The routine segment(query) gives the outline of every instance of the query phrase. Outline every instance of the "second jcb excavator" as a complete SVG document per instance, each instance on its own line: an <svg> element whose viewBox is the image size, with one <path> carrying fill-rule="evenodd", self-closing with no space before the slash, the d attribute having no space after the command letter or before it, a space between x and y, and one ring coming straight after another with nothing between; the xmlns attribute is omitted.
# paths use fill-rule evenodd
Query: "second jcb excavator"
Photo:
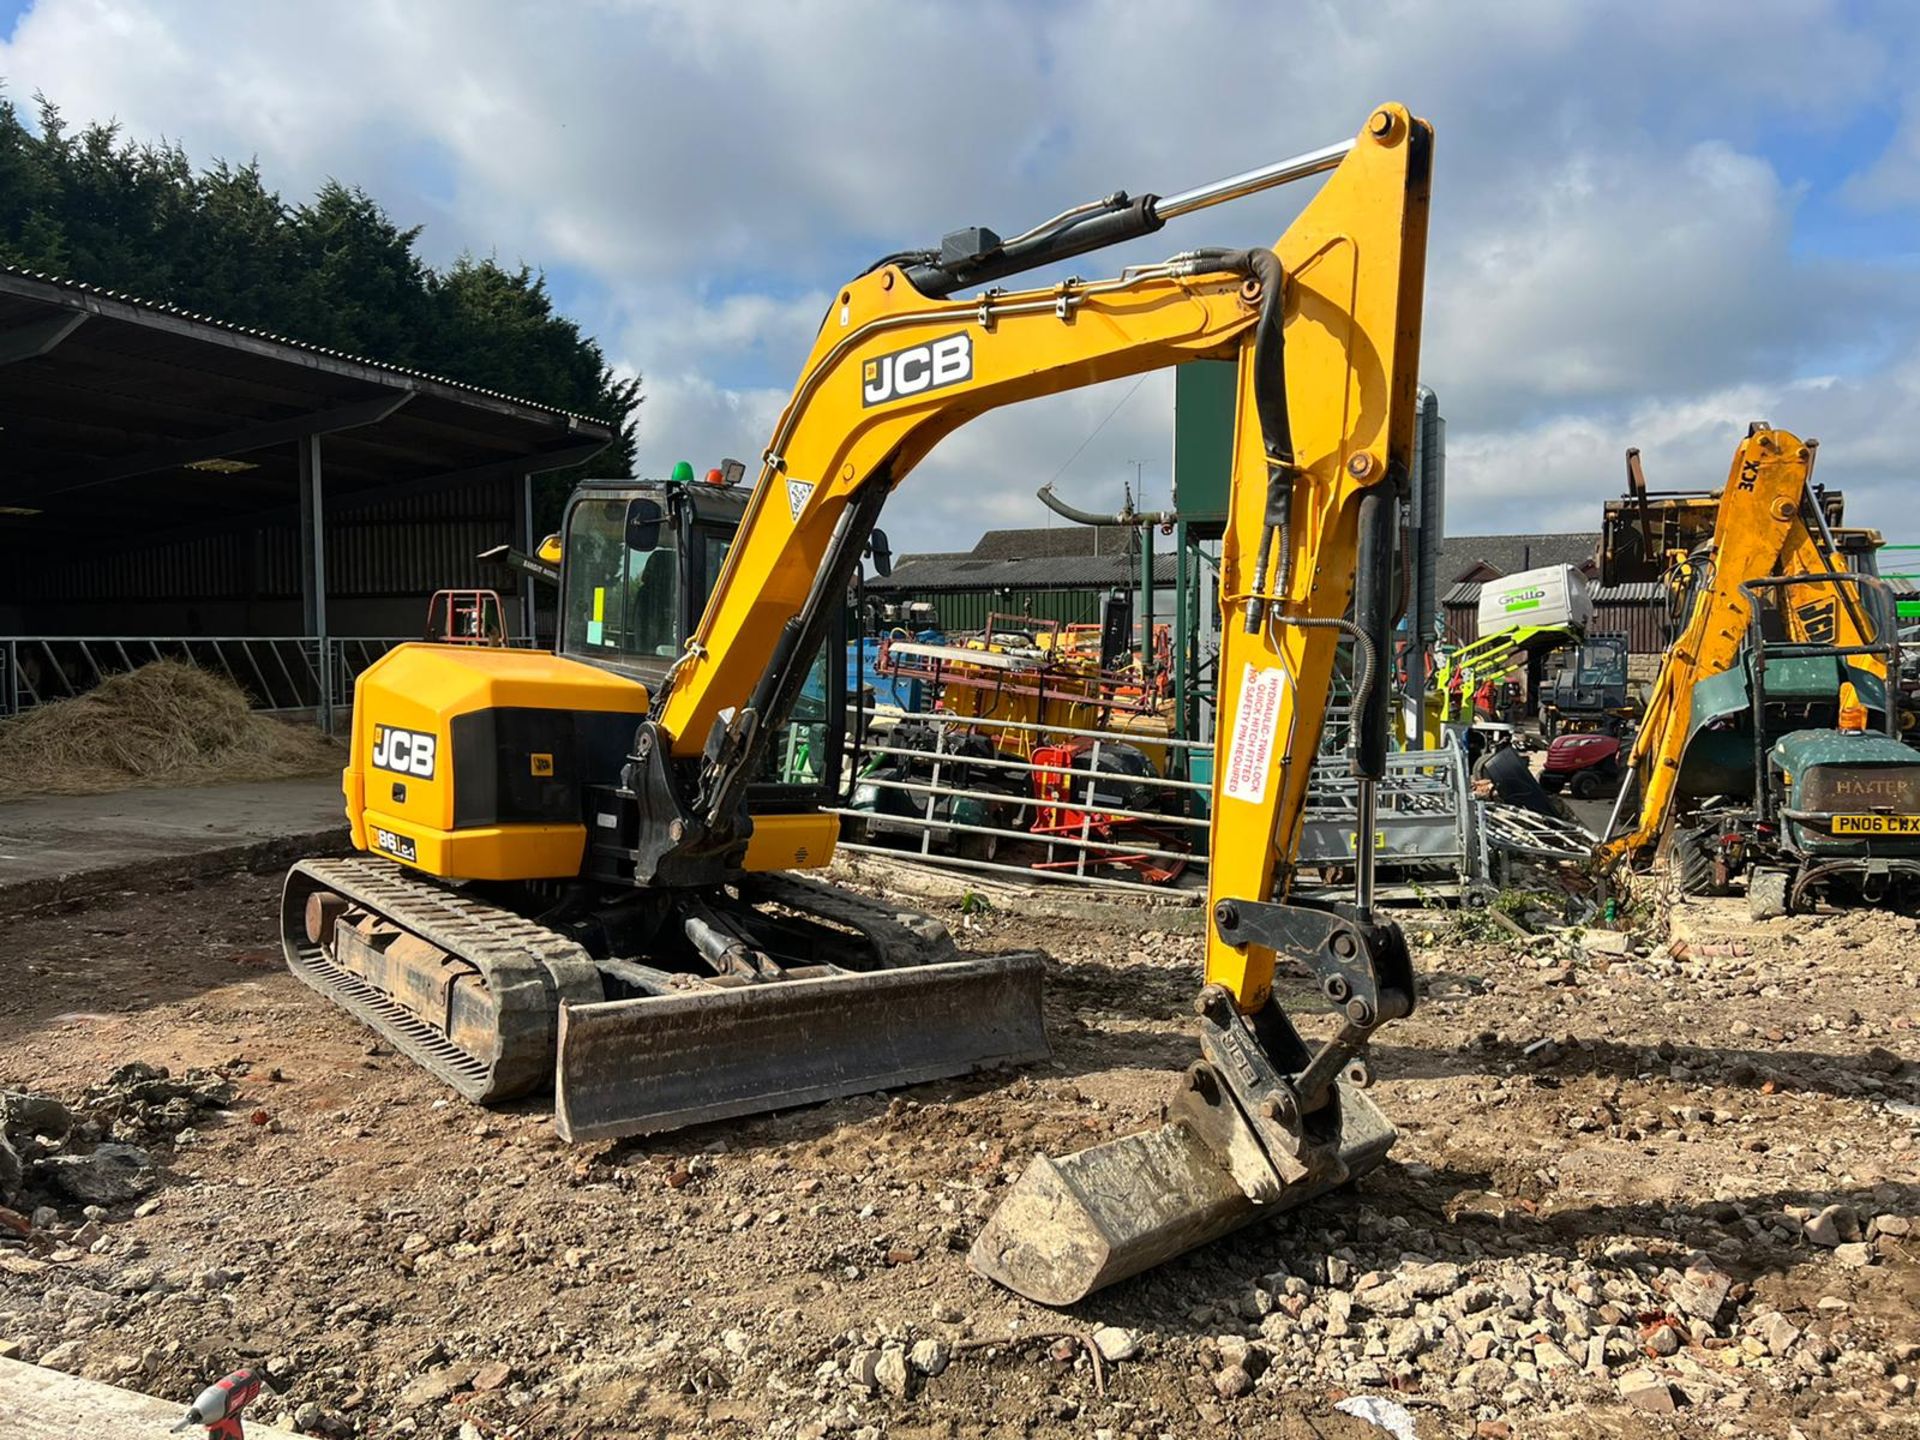
<svg viewBox="0 0 1920 1440"><path fill-rule="evenodd" d="M1920 754L1898 740L1898 701L1889 697L1888 676L1899 674L1899 642L1889 588L1872 573L1877 535L1838 529L1843 499L1811 482L1818 443L1756 421L1735 452L1726 483L1719 492L1648 493L1637 450L1628 452L1629 494L1606 507L1602 583L1663 579L1669 592L1675 634L1656 677L1599 859L1608 867L1652 854L1666 841L1678 889L1696 893L1722 893L1743 876L1754 919L1770 918L1818 898L1876 900L1920 886Z"/></svg>
<svg viewBox="0 0 1920 1440"><path fill-rule="evenodd" d="M1201 1046L1167 1127L1058 1161L1038 1160L974 1247L975 1266L1025 1294L1057 1304L1353 1176L1381 1159L1394 1131L1361 1091L1368 1040L1415 1001L1401 932L1373 912L1370 850L1350 905L1295 903L1287 889L1339 640L1358 653L1353 736L1364 832L1385 756L1392 550L1411 457L1432 141L1428 125L1387 104L1350 140L1171 197L1110 195L1008 240L979 228L880 262L837 292L749 492L737 487L590 486L571 501L562 547L558 654L414 644L398 649L360 678L345 788L354 844L375 858L305 862L288 876L284 943L293 969L472 1096L502 1095L554 1075L558 1126L571 1137L633 1134L1043 1055L1037 956L964 957L932 922L777 872L825 865L837 830L818 806L839 754L838 712L795 714L885 501L945 434L992 408L1204 358L1234 361L1239 376L1230 515L1222 547L1217 756ZM1150 232L1223 201L1319 174L1327 178L1274 247L1195 249L1103 279L954 294ZM1335 1010L1331 1030L1310 1043L1271 998L1277 954L1306 965ZM820 726L816 783L796 786L771 757L795 720Z"/></svg>

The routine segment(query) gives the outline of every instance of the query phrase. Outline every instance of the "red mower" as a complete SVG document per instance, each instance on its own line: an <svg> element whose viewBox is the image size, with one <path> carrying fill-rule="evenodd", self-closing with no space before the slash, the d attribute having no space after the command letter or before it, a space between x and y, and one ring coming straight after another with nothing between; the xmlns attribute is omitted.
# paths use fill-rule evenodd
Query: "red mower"
<svg viewBox="0 0 1920 1440"><path fill-rule="evenodd" d="M1599 733L1560 734L1551 741L1539 780L1543 788L1553 794L1567 788L1575 799L1590 800L1614 793L1622 776L1622 741L1616 737Z"/></svg>

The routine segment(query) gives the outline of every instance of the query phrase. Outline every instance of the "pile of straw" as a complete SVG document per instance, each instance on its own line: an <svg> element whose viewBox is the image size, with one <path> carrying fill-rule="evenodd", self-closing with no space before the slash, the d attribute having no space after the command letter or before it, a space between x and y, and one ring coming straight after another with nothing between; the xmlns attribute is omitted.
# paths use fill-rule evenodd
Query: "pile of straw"
<svg viewBox="0 0 1920 1440"><path fill-rule="evenodd" d="M342 767L343 750L311 727L284 722L253 712L246 694L230 680L183 662L167 659L112 677L78 698L46 704L0 723L0 799L36 794L91 794L138 786L174 786L312 775Z"/></svg>

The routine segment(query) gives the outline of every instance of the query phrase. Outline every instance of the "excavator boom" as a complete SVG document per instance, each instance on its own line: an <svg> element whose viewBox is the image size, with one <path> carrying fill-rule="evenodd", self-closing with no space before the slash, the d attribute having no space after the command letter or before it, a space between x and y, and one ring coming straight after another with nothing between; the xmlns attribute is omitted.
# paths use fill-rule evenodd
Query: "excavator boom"
<svg viewBox="0 0 1920 1440"><path fill-rule="evenodd" d="M1412 449L1432 130L1396 105L1378 108L1351 147L1332 147L1302 172L1333 171L1274 248L1196 250L1106 279L955 301L929 298L899 264L882 265L839 291L766 452L752 502L699 626L641 732L629 772L640 814L633 868L641 884L717 884L752 827L741 800L889 494L948 432L992 408L1198 359L1233 359L1239 368L1231 496L1220 561L1223 616L1202 1044L1175 1126L1059 1162L1039 1158L971 1252L974 1267L1030 1297L1060 1304L1272 1210L1318 1193L1377 1163L1394 1132L1362 1093L1365 1048L1377 1026L1412 1010L1411 968L1399 930L1373 916L1371 852L1363 851L1353 905L1323 909L1289 902L1287 888L1339 641L1350 639L1359 658L1355 729L1363 830L1385 760L1391 556ZM1277 954L1308 966L1335 1012L1330 1035L1309 1044L1271 998ZM567 1046L561 1056L561 1106L571 1099ZM591 1014L569 1010L570 1034Z"/></svg>

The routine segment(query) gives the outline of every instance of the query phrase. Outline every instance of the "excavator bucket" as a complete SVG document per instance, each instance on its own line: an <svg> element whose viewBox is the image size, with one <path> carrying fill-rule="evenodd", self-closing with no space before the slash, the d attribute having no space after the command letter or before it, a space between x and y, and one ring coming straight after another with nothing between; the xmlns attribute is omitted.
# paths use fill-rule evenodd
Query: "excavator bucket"
<svg viewBox="0 0 1920 1440"><path fill-rule="evenodd" d="M556 1084L556 1125L565 1139L583 1141L651 1133L1043 1059L1050 1054L1041 1021L1042 956L1037 952L1021 953L730 987L707 987L609 1002L565 1005L560 1011Z"/></svg>
<svg viewBox="0 0 1920 1440"><path fill-rule="evenodd" d="M1237 1116L1226 1130L1200 1106L1175 1106L1176 1118L1155 1129L1128 1135L1057 1160L1041 1154L1033 1160L976 1239L968 1257L969 1268L1027 1298L1051 1306L1068 1306L1099 1290L1260 1220L1318 1197L1379 1164L1397 1135L1380 1110L1353 1083L1343 1079L1335 1083L1326 1112L1315 1121L1319 1139L1302 1153L1297 1171L1277 1177Z"/></svg>

